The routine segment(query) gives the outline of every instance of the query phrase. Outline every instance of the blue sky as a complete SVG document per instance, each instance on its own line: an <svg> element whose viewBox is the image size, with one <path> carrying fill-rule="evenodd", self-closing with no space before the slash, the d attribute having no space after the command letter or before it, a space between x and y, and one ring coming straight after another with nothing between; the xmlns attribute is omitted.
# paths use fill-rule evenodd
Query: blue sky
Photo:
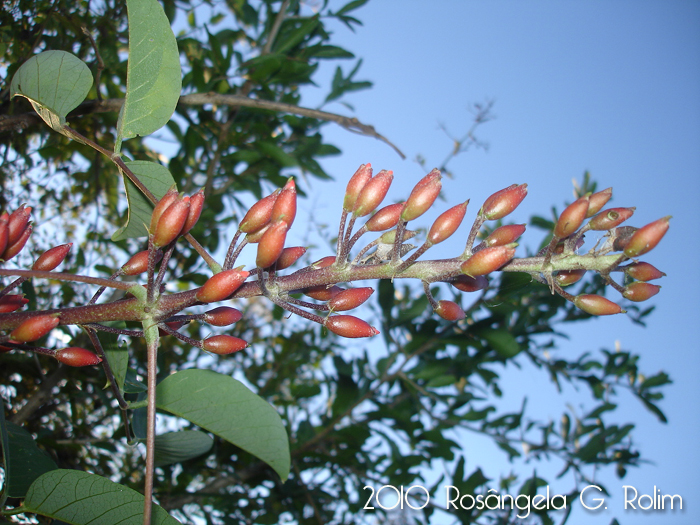
<svg viewBox="0 0 700 525"><path fill-rule="evenodd" d="M673 215L670 231L659 246L643 258L668 274L659 282L664 288L651 302L657 307L644 329L623 316L596 319L569 330L570 340L560 342L561 354L572 357L601 348L614 349L616 343L641 355L640 369L652 374L665 369L674 381L661 405L670 422L664 425L632 398L623 394L617 422L635 422L635 444L652 463L630 471L619 481L610 470L595 474L610 490L606 512L590 514L577 507L569 524L609 524L614 515L623 524L692 524L700 517L697 435L700 430L700 373L699 285L691 270L697 268L700 244L692 229L700 223L700 32L700 2L679 1L505 2L375 0L355 13L365 24L354 33L338 25L336 41L365 60L356 79L374 81L374 88L347 96L359 120L373 125L408 154L404 161L384 144L329 125L324 132L328 141L341 147L344 155L323 162L340 184L315 187L322 195L300 204L300 211L334 225L346 181L361 163L394 170L395 182L388 199L404 198L426 171L413 160L421 154L429 169L443 161L453 145L441 127L460 137L470 126L470 105L493 99L496 119L478 129L479 137L490 144L488 151L472 150L449 163L455 178L444 180L445 208L471 197L470 218L489 194L510 184L528 182L530 194L511 219L523 223L533 213L549 215L550 206L572 200L572 182L588 169L601 188L613 186L615 206L637 206L631 225L640 226L666 215ZM505 405L518 406L523 394L541 417L558 419L567 402L582 412L580 404L589 394L568 389L561 397L535 371L509 369ZM623 510L622 485L632 485L642 493L680 494L683 498L684 512L652 511L644 513ZM482 466L493 479L512 466L478 440L464 442L480 460L468 458L468 467ZM303 104L313 107L321 102L335 66L323 70L318 82L323 89L305 91ZM535 245L541 240L541 231L526 232L523 242ZM348 114L340 104L330 104L323 109ZM524 475L532 472L532 464L517 467Z"/></svg>

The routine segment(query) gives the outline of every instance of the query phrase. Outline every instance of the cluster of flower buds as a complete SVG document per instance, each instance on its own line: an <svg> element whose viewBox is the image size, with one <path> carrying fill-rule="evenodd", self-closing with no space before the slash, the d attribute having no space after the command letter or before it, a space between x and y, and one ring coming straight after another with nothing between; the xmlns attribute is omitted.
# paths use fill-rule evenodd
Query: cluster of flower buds
<svg viewBox="0 0 700 525"><path fill-rule="evenodd" d="M10 214L3 212L0 216L0 260L7 261L13 258L23 249L31 235L33 227L29 221L32 208L23 204Z"/></svg>
<svg viewBox="0 0 700 525"><path fill-rule="evenodd" d="M196 223L200 217L204 202L204 194L202 189L191 196L180 195L175 188L171 188L159 201L155 206L152 213L149 231L153 239L154 248L160 248L168 245L174 241L180 236L186 235Z"/></svg>

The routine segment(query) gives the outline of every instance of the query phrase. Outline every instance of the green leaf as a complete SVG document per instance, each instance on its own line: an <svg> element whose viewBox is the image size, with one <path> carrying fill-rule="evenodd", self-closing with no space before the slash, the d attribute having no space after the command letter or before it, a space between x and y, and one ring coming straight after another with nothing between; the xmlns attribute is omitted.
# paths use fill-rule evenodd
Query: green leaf
<svg viewBox="0 0 700 525"><path fill-rule="evenodd" d="M148 135L164 126L173 114L181 93L181 71L177 44L169 22L158 0L127 0L129 31L129 53L126 96L117 125L117 140L115 146L116 153L120 150L122 141L139 135L143 136Z"/></svg>
<svg viewBox="0 0 700 525"><path fill-rule="evenodd" d="M63 51L46 51L35 56L26 61L16 72L11 83L11 97L22 96L28 99L41 118L53 129L62 133L66 122L65 117L84 100L93 84L93 77L87 65L73 54Z"/></svg>
<svg viewBox="0 0 700 525"><path fill-rule="evenodd" d="M346 14L353 10L354 10L364 5L369 0L353 0L344 6L334 14L337 16Z"/></svg>
<svg viewBox="0 0 700 525"><path fill-rule="evenodd" d="M36 478L45 473L58 468L56 464L45 452L38 448L30 433L21 427L10 422L6 422L8 441L9 468L7 470L8 488L7 493L9 497L23 498Z"/></svg>
<svg viewBox="0 0 700 525"><path fill-rule="evenodd" d="M117 334L102 332L99 335L99 339L108 360L111 369L120 392L124 394L124 384L128 366L129 354L126 344L120 346ZM114 322L105 322L104 325L115 328L126 329L126 323L122 321L116 321Z"/></svg>
<svg viewBox="0 0 700 525"><path fill-rule="evenodd" d="M113 241L146 236L151 217L153 206L143 194L128 178L124 177L125 186L129 205L126 224L111 236ZM148 161L131 161L124 163L158 199L162 198L165 194L176 182L167 168L157 163Z"/></svg>
<svg viewBox="0 0 700 525"><path fill-rule="evenodd" d="M521 349L515 337L504 329L484 329L478 333L478 336L482 338L501 356L505 358L509 358L513 357L519 353Z"/></svg>
<svg viewBox="0 0 700 525"><path fill-rule="evenodd" d="M171 432L161 435L156 436L155 443L155 466L159 467L188 460L199 456L208 452L213 446L213 438L207 434L203 432L195 430L185 430L177 432Z"/></svg>
<svg viewBox="0 0 700 525"><path fill-rule="evenodd" d="M184 418L200 427L217 435L257 457L272 467L282 479L286 480L289 474L290 458L288 437L281 419L278 414L268 403L232 377L207 370L188 369L169 376L157 386L157 408Z"/></svg>
<svg viewBox="0 0 700 525"><path fill-rule="evenodd" d="M29 489L23 507L26 511L50 517L74 525L96 525L100 524L141 525L143 521L143 508L144 496L136 491L97 475L80 471L59 469L47 473L38 478ZM154 504L151 525L176 525L180 523L168 514L163 508Z"/></svg>

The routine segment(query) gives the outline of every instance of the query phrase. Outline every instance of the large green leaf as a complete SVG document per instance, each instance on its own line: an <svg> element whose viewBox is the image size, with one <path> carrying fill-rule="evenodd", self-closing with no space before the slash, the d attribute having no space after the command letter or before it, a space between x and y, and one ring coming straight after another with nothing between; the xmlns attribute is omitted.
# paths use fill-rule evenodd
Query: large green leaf
<svg viewBox="0 0 700 525"><path fill-rule="evenodd" d="M507 358L513 357L519 353L521 349L519 344L513 335L504 329L484 329L475 334L481 337L501 356Z"/></svg>
<svg viewBox="0 0 700 525"><path fill-rule="evenodd" d="M142 237L147 235L147 228L150 223L153 206L143 194L128 178L124 177L125 185L129 206L126 224L113 234L112 240L116 241L128 238ZM176 183L167 168L157 163L148 161L132 161L124 163L159 200Z"/></svg>
<svg viewBox="0 0 700 525"><path fill-rule="evenodd" d="M34 482L27 493L23 506L27 511L54 518L73 525L141 525L143 521L143 510L144 496L134 490L118 484L98 475L80 471L59 469L44 474ZM161 507L153 505L151 525L178 525L178 521L172 517Z"/></svg>
<svg viewBox="0 0 700 525"><path fill-rule="evenodd" d="M120 346L119 341L119 335L107 332L100 332L99 339L108 360L111 369L120 392L124 394L124 384L128 366L129 355L126 343ZM127 324L121 321L102 323L108 326L116 328L125 329Z"/></svg>
<svg viewBox="0 0 700 525"><path fill-rule="evenodd" d="M6 474L8 481L8 492L9 497L23 498L36 478L45 473L58 468L55 462L44 452L38 448L30 433L19 426L10 422L5 422L8 438L8 455L10 460Z"/></svg>
<svg viewBox="0 0 700 525"><path fill-rule="evenodd" d="M173 114L181 92L181 71L177 44L169 22L158 0L127 0L129 31L129 56L127 74L127 87L125 101L119 116L115 151L119 151L122 141L139 135L144 136L150 134L164 126Z"/></svg>
<svg viewBox="0 0 700 525"><path fill-rule="evenodd" d="M264 400L252 392L245 386L231 377L208 370L188 369L169 376L157 386L157 407L187 420L219 436L262 460L272 467L284 481L289 476L290 458L288 437L281 419L276 411Z"/></svg>
<svg viewBox="0 0 700 525"><path fill-rule="evenodd" d="M193 430L182 430L184 431L170 432L156 436L155 445L155 466L158 467L180 462L194 458L206 453L212 448L214 442L212 437L204 432Z"/></svg>
<svg viewBox="0 0 700 525"><path fill-rule="evenodd" d="M11 97L22 96L30 101L35 110L46 123L55 130L63 133L66 115L84 100L93 84L93 77L87 65L73 54L63 51L45 51L27 60L16 72L11 83Z"/></svg>

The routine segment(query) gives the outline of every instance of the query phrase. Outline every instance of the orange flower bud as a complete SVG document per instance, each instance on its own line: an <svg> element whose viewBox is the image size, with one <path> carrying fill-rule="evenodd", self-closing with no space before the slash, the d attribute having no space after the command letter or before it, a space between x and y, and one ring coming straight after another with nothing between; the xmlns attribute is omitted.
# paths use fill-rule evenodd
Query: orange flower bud
<svg viewBox="0 0 700 525"><path fill-rule="evenodd" d="M616 227L633 215L636 208L632 207L628 208L612 208L601 212L589 221L589 229L596 231L606 231Z"/></svg>
<svg viewBox="0 0 700 525"><path fill-rule="evenodd" d="M187 196L177 200L162 213L153 232L153 245L157 248L167 245L176 240L181 233L184 225L188 218L190 205L190 198Z"/></svg>
<svg viewBox="0 0 700 525"><path fill-rule="evenodd" d="M8 223L9 215L7 212L3 212L0 216L0 255L2 255L6 248L8 244L9 232Z"/></svg>
<svg viewBox="0 0 700 525"><path fill-rule="evenodd" d="M263 235L260 240L257 251L256 264L259 268L266 268L272 265L280 256L283 250L287 232L289 226L285 221L281 220L278 222L272 223L267 231Z"/></svg>
<svg viewBox="0 0 700 525"><path fill-rule="evenodd" d="M487 220L498 220L512 213L527 195L527 184L520 185L514 184L506 188L495 193L486 199L479 213Z"/></svg>
<svg viewBox="0 0 700 525"><path fill-rule="evenodd" d="M611 315L626 312L619 305L597 294L583 294L575 297L574 304L580 309L587 313L598 316L607 315Z"/></svg>
<svg viewBox="0 0 700 525"><path fill-rule="evenodd" d="M42 271L50 271L56 268L65 258L72 247L72 243L68 243L51 248L42 254L35 262L32 267L33 270Z"/></svg>
<svg viewBox="0 0 700 525"><path fill-rule="evenodd" d="M205 313L203 321L215 326L228 326L237 322L243 317L240 311L234 308L225 306L221 306Z"/></svg>
<svg viewBox="0 0 700 525"><path fill-rule="evenodd" d="M328 306L334 311L345 311L353 309L361 305L370 297L374 290L370 287L362 287L360 288L353 288L344 290L339 292L328 301Z"/></svg>
<svg viewBox="0 0 700 525"><path fill-rule="evenodd" d="M22 232L19 238L13 243L9 243L4 252L0 258L5 261L8 261L18 254L24 247L32 233L33 228L32 224L28 224Z"/></svg>
<svg viewBox="0 0 700 525"><path fill-rule="evenodd" d="M69 347L57 350L54 356L57 360L64 364L75 367L92 366L99 364L102 360L98 355L86 349L78 347Z"/></svg>
<svg viewBox="0 0 700 525"><path fill-rule="evenodd" d="M273 206L270 219L271 222L283 221L287 223L288 229L292 224L296 215L297 203L297 197L294 179L290 177L280 193Z"/></svg>
<svg viewBox="0 0 700 525"><path fill-rule="evenodd" d="M238 269L223 270L209 278L201 288L197 291L195 296L198 301L205 303L217 302L225 299L229 297L242 285L246 278L250 275L249 272Z"/></svg>
<svg viewBox="0 0 700 525"><path fill-rule="evenodd" d="M388 205L378 211L365 223L364 227L371 232L377 232L387 230L396 226L400 218L405 203L398 203L396 204Z"/></svg>
<svg viewBox="0 0 700 525"><path fill-rule="evenodd" d="M312 269L321 269L330 266L336 262L336 256L326 256L316 261L310 265Z"/></svg>
<svg viewBox="0 0 700 525"><path fill-rule="evenodd" d="M201 189L192 196L191 195L189 212L181 233L183 236L189 232L199 220L205 199L204 190Z"/></svg>
<svg viewBox="0 0 700 525"><path fill-rule="evenodd" d="M589 203L589 207L585 218L589 218L598 213L602 208L610 199L612 196L612 189L611 187L596 193L590 195Z"/></svg>
<svg viewBox="0 0 700 525"><path fill-rule="evenodd" d="M564 238L569 236L578 230L586 216L588 209L590 196L586 195L581 197L565 208L560 215L554 229L554 235L559 238Z"/></svg>
<svg viewBox="0 0 700 525"><path fill-rule="evenodd" d="M303 247L291 247L287 248L284 248L280 256L276 262L276 269L281 270L287 268L292 265L301 257L307 252L307 248Z"/></svg>
<svg viewBox="0 0 700 525"><path fill-rule="evenodd" d="M0 297L0 313L8 313L13 312L17 310L22 307L30 301L22 295L8 294Z"/></svg>
<svg viewBox="0 0 700 525"><path fill-rule="evenodd" d="M138 275L148 270L148 250L143 251L139 252L130 258L121 268L121 270L124 275L133 276ZM156 251L155 263L159 262L162 258L162 251Z"/></svg>
<svg viewBox="0 0 700 525"><path fill-rule="evenodd" d="M153 232L156 228L159 220L162 215L178 198L178 192L174 185L166 193L156 204L153 210L150 224L149 231Z"/></svg>
<svg viewBox="0 0 700 525"><path fill-rule="evenodd" d="M637 257L651 251L660 241L668 230L670 216L666 216L643 227L634 232L624 249L624 253L628 258Z"/></svg>
<svg viewBox="0 0 700 525"><path fill-rule="evenodd" d="M649 263L643 262L637 262L624 267L625 273L632 278L638 281L648 281L660 278L666 275L664 272L662 272Z"/></svg>
<svg viewBox="0 0 700 525"><path fill-rule="evenodd" d="M15 341L22 343L35 341L41 338L47 334L59 324L59 318L53 315L41 315L29 318L24 321L10 333L10 338Z"/></svg>
<svg viewBox="0 0 700 525"><path fill-rule="evenodd" d="M514 257L516 245L518 244L512 243L504 246L498 246L485 248L475 253L461 265L460 269L465 275L473 277L488 274L504 265Z"/></svg>
<svg viewBox="0 0 700 525"><path fill-rule="evenodd" d="M239 225L239 230L248 234L258 231L270 222L270 218L272 214L272 210L281 190L278 190L260 200L250 208Z"/></svg>
<svg viewBox="0 0 700 525"><path fill-rule="evenodd" d="M568 286L575 283L579 281L584 277L586 273L586 269L580 269L576 270L566 270L558 271L555 277L556 282L561 286Z"/></svg>
<svg viewBox="0 0 700 525"><path fill-rule="evenodd" d="M469 199L467 201L452 208L443 213L436 219L431 227L427 236L427 241L433 244L440 243L449 237L455 232L462 222L465 215Z"/></svg>
<svg viewBox="0 0 700 525"><path fill-rule="evenodd" d="M457 321L465 318L466 314L458 304L452 301L446 300L440 300L437 304L435 311L439 316L446 320L451 321Z"/></svg>
<svg viewBox="0 0 700 525"><path fill-rule="evenodd" d="M441 174L439 170L434 169L428 174L414 187L405 204L401 216L401 220L408 221L413 220L422 215L431 207L441 191Z"/></svg>
<svg viewBox="0 0 700 525"><path fill-rule="evenodd" d="M381 170L376 176L368 181L365 185L357 198L353 211L354 216L359 217L363 217L373 212L385 197L389 189L393 179L393 171Z"/></svg>
<svg viewBox="0 0 700 525"><path fill-rule="evenodd" d="M340 336L348 338L353 338L370 337L379 334L379 331L364 321L356 317L348 315L337 315L326 318L323 325L330 331Z"/></svg>
<svg viewBox="0 0 700 525"><path fill-rule="evenodd" d="M473 277L465 275L458 275L449 281L452 286L463 292L469 293L485 289L488 285L488 280L485 276L481 275Z"/></svg>
<svg viewBox="0 0 700 525"><path fill-rule="evenodd" d="M658 293L661 288L660 286L644 282L634 282L627 286L623 292L623 297L631 301L638 302L645 301Z"/></svg>
<svg viewBox="0 0 700 525"><path fill-rule="evenodd" d="M500 227L495 230L484 240L484 244L488 247L493 246L500 246L512 243L520 237L526 228L526 224L512 224Z"/></svg>
<svg viewBox="0 0 700 525"><path fill-rule="evenodd" d="M229 335L214 335L202 341L202 348L207 351L219 355L227 355L247 348L248 344L246 341Z"/></svg>
<svg viewBox="0 0 700 525"><path fill-rule="evenodd" d="M26 207L23 203L11 214L9 215L8 222L8 245L12 245L18 241L27 227L32 209L31 207Z"/></svg>
<svg viewBox="0 0 700 525"><path fill-rule="evenodd" d="M372 177L372 168L370 163L360 165L358 169L349 181L347 186L343 204L343 209L349 213L353 211L358 197L365 185Z"/></svg>

